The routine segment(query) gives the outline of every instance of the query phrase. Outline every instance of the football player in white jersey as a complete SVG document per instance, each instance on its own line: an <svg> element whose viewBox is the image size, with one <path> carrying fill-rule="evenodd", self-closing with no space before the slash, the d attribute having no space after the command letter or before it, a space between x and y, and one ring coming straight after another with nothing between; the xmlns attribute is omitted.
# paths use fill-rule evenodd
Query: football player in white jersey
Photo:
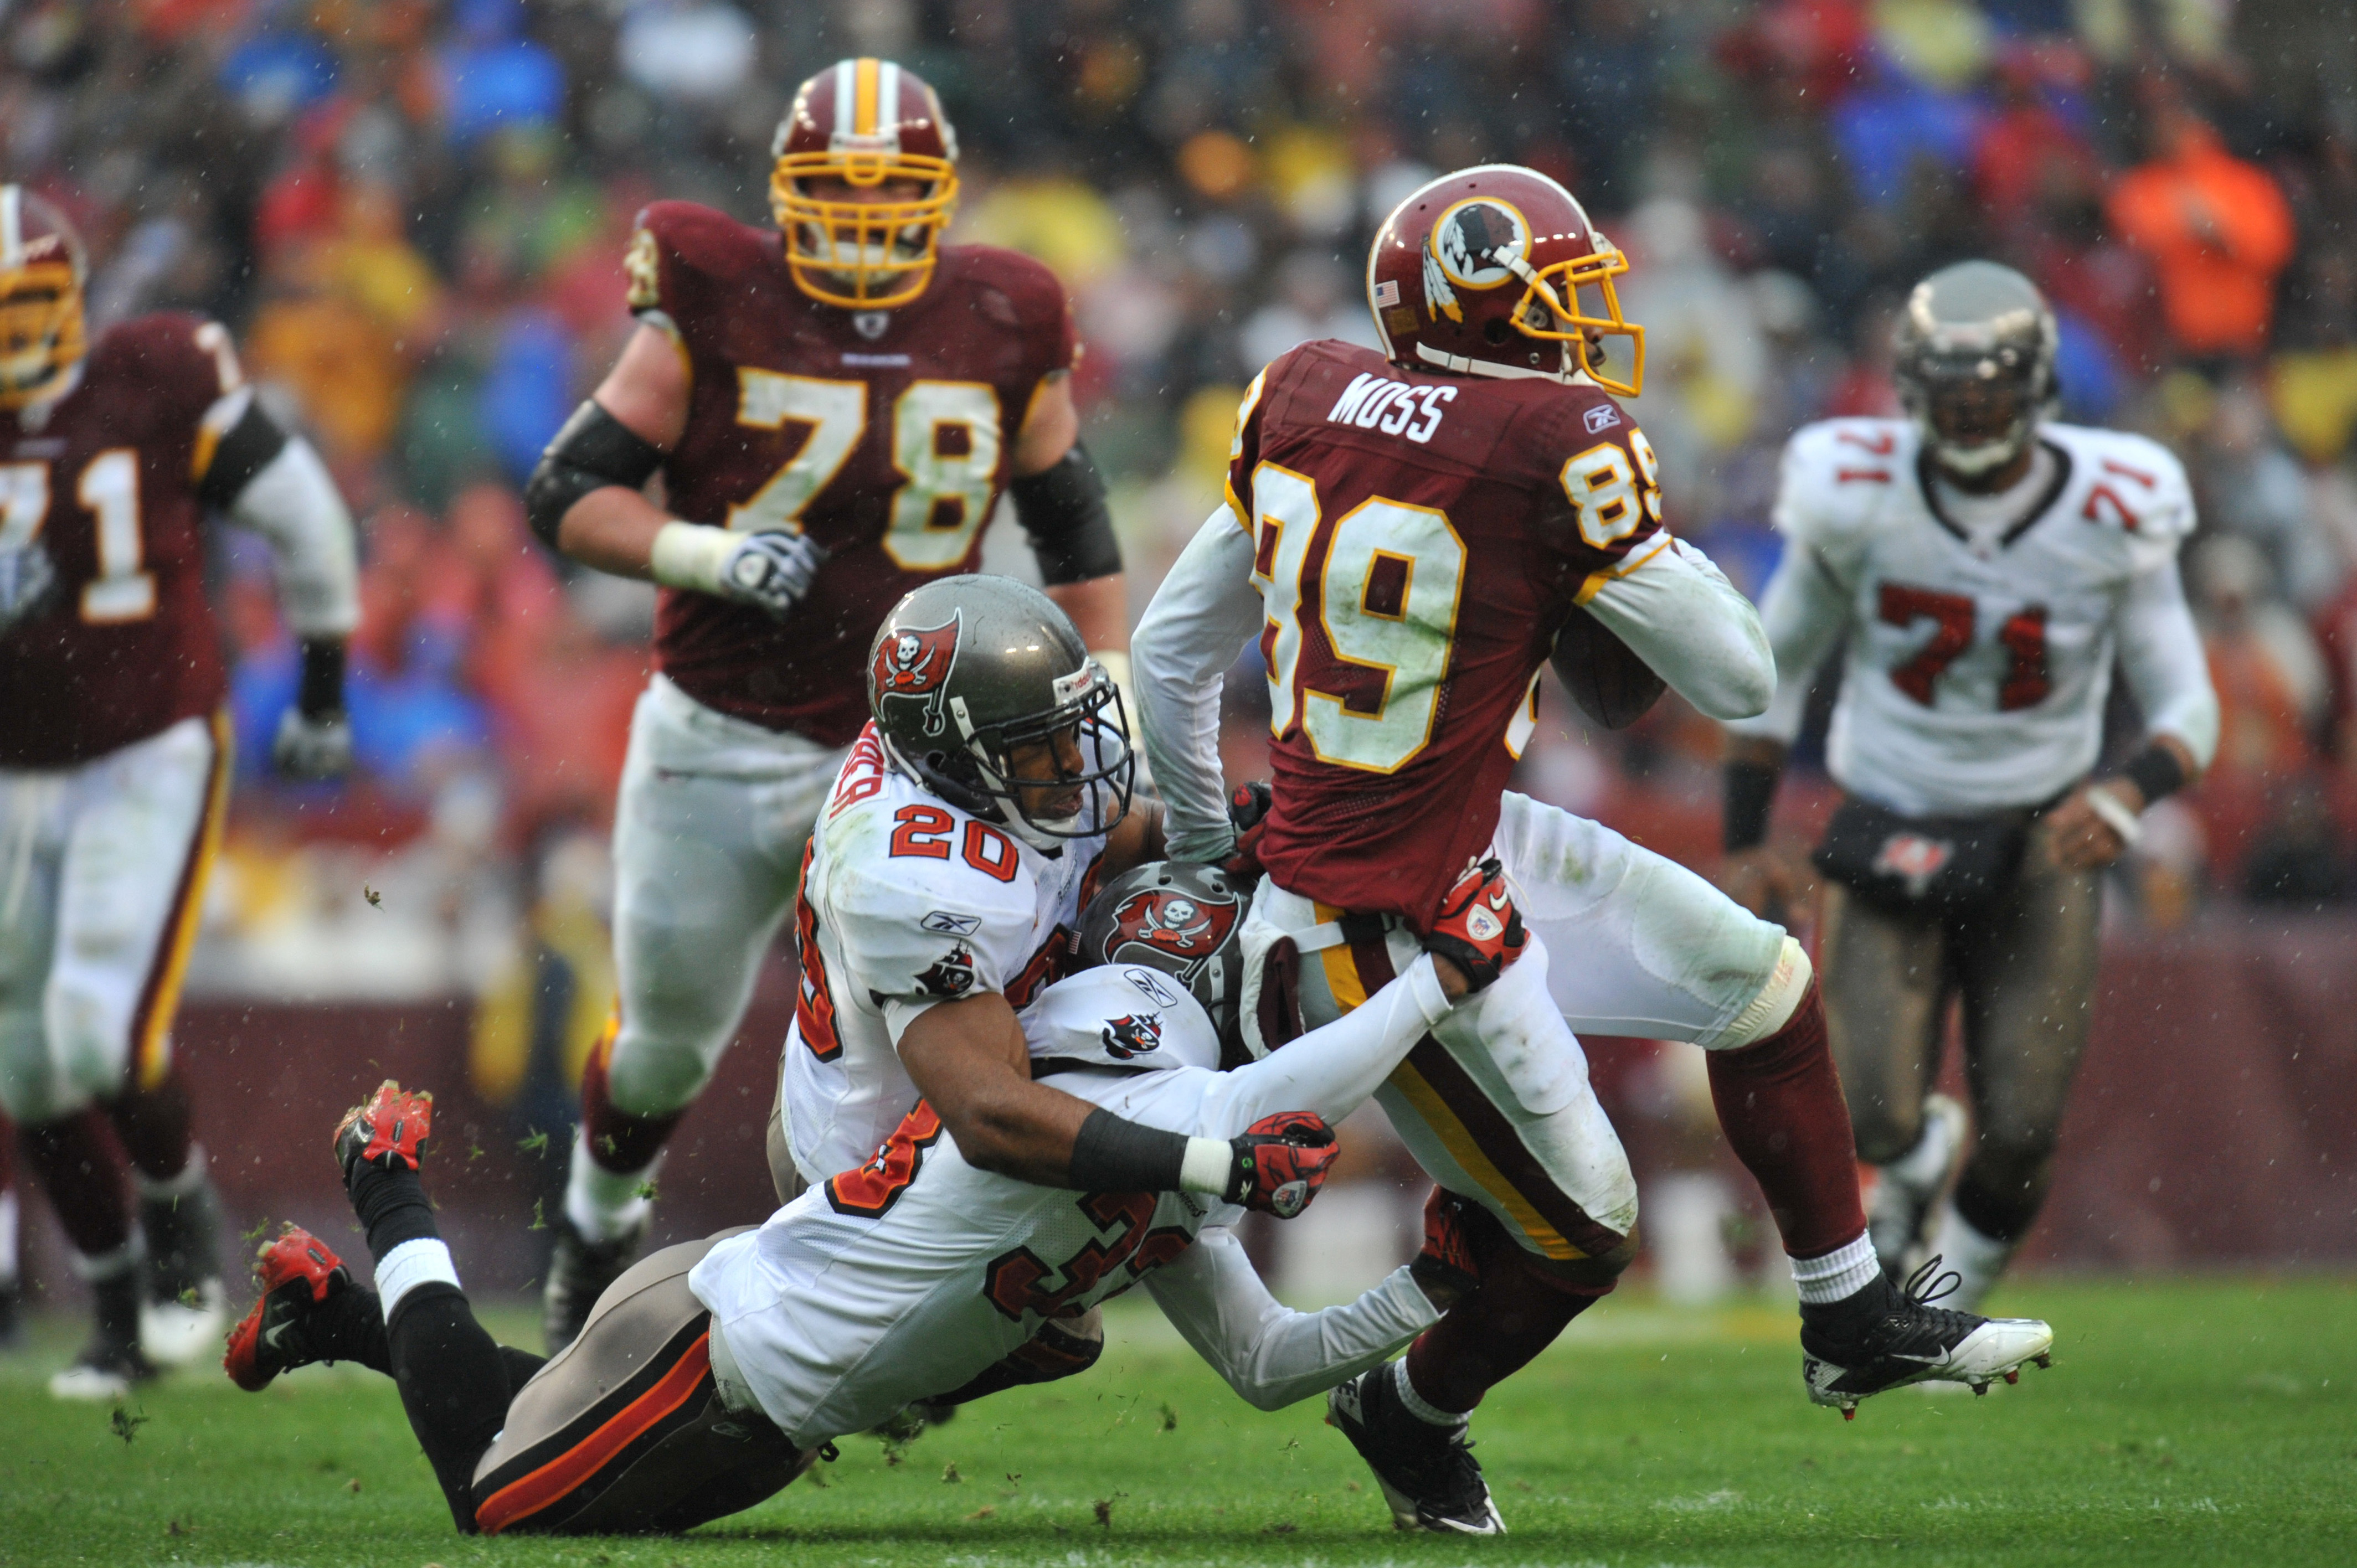
<svg viewBox="0 0 2357 1568"><path fill-rule="evenodd" d="M2055 422L2055 320L2029 280L1996 263L1967 261L1935 273L1912 290L1900 324L1896 373L1910 418L1832 420L1803 428L1788 445L1773 520L1787 547L1762 602L1781 683L1766 714L1733 725L1727 783L1727 887L1755 912L1781 908L1792 879L1764 844L1773 792L1818 665L1847 636L1826 764L1846 796L1813 856L1825 879L1817 955L1828 1024L1862 1158L1880 1168L1869 1218L1878 1255L1894 1276L1932 1253L1960 1278L1950 1305L1975 1311L2039 1211L2066 1095L2089 1031L2102 871L2138 837L2138 813L2201 772L2216 746L2220 711L2178 574L2177 552L2196 521L2185 475L2174 456L2141 436ZM2093 781L2115 658L2144 715L2147 741L2116 774ZM1975 1126L1968 1139L1962 1107L1932 1094L1948 1003L1960 1002Z"/></svg>
<svg viewBox="0 0 2357 1568"><path fill-rule="evenodd" d="M1242 897L1215 869L1146 866L1107 886L1084 922L1089 969L1052 986L1020 1017L1012 1043L1019 1064L1103 1117L1184 1149L1169 1186L1142 1191L1090 1187L1076 1167L1040 1186L984 1170L921 1101L868 1157L809 1189L760 1227L665 1250L633 1267L601 1297L578 1338L550 1360L498 1346L473 1318L418 1179L432 1101L388 1083L339 1125L333 1146L376 1262L377 1291L362 1290L324 1242L292 1228L263 1251L261 1296L233 1336L224 1366L249 1391L315 1359L354 1359L393 1376L460 1530L579 1533L681 1529L748 1507L789 1483L841 1434L868 1429L916 1399L969 1383L1058 1321L1142 1283L1183 1335L1251 1403L1273 1410L1383 1364L1479 1278L1480 1261L1439 1214L1423 1256L1351 1304L1308 1315L1273 1301L1230 1230L1241 1211L1217 1192L1190 1195L1198 1155L1215 1172L1261 1164L1272 1129L1297 1136L1286 1147L1332 1147L1328 1123L1354 1111L1455 1000L1495 979L1523 950L1522 929L1493 861L1470 871L1427 951L1352 1015L1244 1067L1236 1024ZM1297 1215L1324 1178L1323 1163L1291 1176L1272 1207Z"/></svg>

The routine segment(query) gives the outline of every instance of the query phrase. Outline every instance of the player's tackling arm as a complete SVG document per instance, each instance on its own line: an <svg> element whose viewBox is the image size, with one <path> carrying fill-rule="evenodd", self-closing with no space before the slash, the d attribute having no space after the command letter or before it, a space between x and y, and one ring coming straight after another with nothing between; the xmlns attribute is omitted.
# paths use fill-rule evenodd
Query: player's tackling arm
<svg viewBox="0 0 2357 1568"><path fill-rule="evenodd" d="M992 992L929 1006L908 1023L899 1040L899 1058L911 1080L937 1113L965 1160L975 1167L1044 1186L1069 1187L1073 1149L1082 1124L1095 1107L1071 1095L1030 1080L1028 1048L1012 1006L1003 995Z"/></svg>
<svg viewBox="0 0 2357 1568"><path fill-rule="evenodd" d="M1640 544L1632 554L1635 565L1598 580L1584 607L1677 693L1704 714L1719 720L1747 719L1766 710L1775 693L1777 666L1757 611L1700 549L1663 534L1658 547Z"/></svg>
<svg viewBox="0 0 2357 1568"><path fill-rule="evenodd" d="M1133 639L1139 719L1149 763L1167 808L1166 832L1173 859L1219 862L1233 852L1235 843L1219 750L1222 681L1243 650L1262 628L1266 610L1252 582L1254 542L1224 505L1209 518L1159 586Z"/></svg>

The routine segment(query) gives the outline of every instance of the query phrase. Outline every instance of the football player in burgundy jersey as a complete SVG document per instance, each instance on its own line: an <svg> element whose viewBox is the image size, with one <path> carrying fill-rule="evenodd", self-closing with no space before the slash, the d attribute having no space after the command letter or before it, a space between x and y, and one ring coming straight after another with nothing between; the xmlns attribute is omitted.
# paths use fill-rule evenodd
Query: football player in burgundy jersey
<svg viewBox="0 0 2357 1568"><path fill-rule="evenodd" d="M1488 165L1441 177L1405 199L1375 237L1366 281L1384 352L1311 342L1272 362L1248 389L1232 456L1228 497L1167 578L1135 638L1141 713L1178 858L1225 858L1234 848L1215 746L1220 680L1246 639L1256 637L1271 682L1273 798L1255 850L1265 875L1245 930L1246 1024L1265 1047L1356 1006L1404 962L1469 860L1496 852L1533 931L1532 950L1481 1001L1435 1027L1377 1095L1405 1144L1475 1224L1513 1239L1523 1268L1493 1272L1398 1364L1337 1389L1329 1417L1370 1461L1402 1526L1490 1534L1502 1526L1462 1436L1467 1411L1611 1285L1634 1251L1635 1187L1618 1140L1595 1099L1566 1018L1703 1043L1724 1128L1767 1195L1801 1286L1806 1387L1818 1402L1841 1405L1929 1374L1984 1381L2047 1348L2044 1325L1992 1324L1926 1307L1883 1278L1866 1237L1846 1117L1806 958L1782 931L1605 831L1501 792L1532 722L1538 672L1573 618L1589 616L1705 714L1739 718L1767 706L1775 674L1757 614L1700 553L1664 532L1656 455L1609 392L1634 395L1642 372L1642 330L1621 318L1611 281L1628 266L1564 188L1528 168ZM1626 378L1609 373L1603 349L1616 338L1630 346Z"/></svg>
<svg viewBox="0 0 2357 1568"><path fill-rule="evenodd" d="M629 257L630 305L641 323L610 373L551 445L527 494L541 535L582 563L661 584L654 678L637 712L615 828L618 1021L585 1071L583 1118L544 1302L552 1349L572 1338L593 1301L634 1255L648 1221L644 1190L664 1140L707 1080L748 1001L759 963L791 902L802 845L866 714L864 658L884 611L924 581L974 569L983 529L1001 494L1012 494L1048 589L1115 680L1126 680L1125 591L1101 480L1080 446L1069 374L1079 352L1060 286L1041 264L1004 250L940 244L957 192L954 136L930 86L889 60L845 59L803 83L777 134L770 192L778 229L749 228L706 208L668 201L645 209ZM660 468L663 506L640 492Z"/></svg>
<svg viewBox="0 0 2357 1568"><path fill-rule="evenodd" d="M342 712L343 649L358 616L352 524L325 467L306 443L278 428L244 383L226 329L190 315L150 314L85 341L83 248L64 218L36 194L0 185L0 1104L18 1123L27 1165L47 1190L97 1301L92 1340L50 1386L64 1397L116 1397L159 1362L186 1362L219 1333L223 1306L217 1256L218 1205L191 1137L188 1098L170 1056L170 1029L226 803L230 766L223 661L203 588L203 517L215 510L265 535L275 554L284 615L303 646L302 692L278 730L273 753L287 772L326 778L348 767L351 747Z"/></svg>

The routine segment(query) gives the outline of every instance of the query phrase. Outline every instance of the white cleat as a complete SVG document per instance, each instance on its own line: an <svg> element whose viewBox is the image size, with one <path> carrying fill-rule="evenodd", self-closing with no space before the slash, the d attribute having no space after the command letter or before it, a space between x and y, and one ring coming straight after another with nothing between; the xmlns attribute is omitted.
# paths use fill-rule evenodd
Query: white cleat
<svg viewBox="0 0 2357 1568"><path fill-rule="evenodd" d="M220 1348L228 1322L226 1294L221 1280L209 1280L196 1289L194 1303L173 1301L143 1304L140 1321L140 1346L145 1356L156 1366L174 1368L189 1365Z"/></svg>
<svg viewBox="0 0 2357 1568"><path fill-rule="evenodd" d="M2022 1365L2051 1366L2052 1330L2046 1322L2031 1319L1988 1319L1932 1305L1953 1287L1953 1275L1933 1279L1940 1260L1934 1258L1900 1290L1880 1282L1867 1288L1889 1291L1888 1304L1846 1326L1803 1322L1804 1380L1812 1402L1841 1408L1846 1420L1853 1419L1858 1401L1893 1389L1936 1380L1967 1386L1983 1395L1993 1380L2016 1382Z"/></svg>
<svg viewBox="0 0 2357 1568"><path fill-rule="evenodd" d="M1923 1132L1917 1146L1900 1159L1879 1168L1867 1213L1868 1233L1879 1262L1895 1280L1919 1264L1932 1208L1950 1184L1969 1150L1969 1118L1963 1105L1950 1096L1932 1092L1923 1101Z"/></svg>
<svg viewBox="0 0 2357 1568"><path fill-rule="evenodd" d="M59 1400L88 1402L121 1402L129 1396L135 1380L124 1372L79 1361L53 1373L47 1385L52 1397Z"/></svg>

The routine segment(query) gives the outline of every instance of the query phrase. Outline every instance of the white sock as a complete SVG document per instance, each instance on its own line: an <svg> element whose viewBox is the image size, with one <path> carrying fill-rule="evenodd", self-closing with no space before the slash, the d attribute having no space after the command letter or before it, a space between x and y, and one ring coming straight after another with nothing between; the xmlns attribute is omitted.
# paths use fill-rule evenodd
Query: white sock
<svg viewBox="0 0 2357 1568"><path fill-rule="evenodd" d="M446 1242L435 1238L420 1238L396 1245L376 1266L375 1276L383 1316L389 1323L402 1297L421 1284L438 1282L458 1287L460 1283Z"/></svg>
<svg viewBox="0 0 2357 1568"><path fill-rule="evenodd" d="M1938 1305L1963 1312L1975 1313L2001 1275L2015 1248L2015 1243L1996 1240L1976 1230L1958 1213L1952 1198L1941 1204L1930 1242L1930 1252L1942 1258L1941 1272L1953 1271L1961 1281L1956 1290Z"/></svg>
<svg viewBox="0 0 2357 1568"><path fill-rule="evenodd" d="M564 1208L565 1216L585 1238L593 1241L608 1241L626 1235L644 1221L651 1209L650 1200L640 1194L661 1164L661 1155L640 1171L619 1174L609 1171L592 1157L586 1124L577 1134L570 1164Z"/></svg>
<svg viewBox="0 0 2357 1568"><path fill-rule="evenodd" d="M19 1273L19 1207L16 1193L11 1189L0 1192L0 1285L12 1285L16 1282Z"/></svg>
<svg viewBox="0 0 2357 1568"><path fill-rule="evenodd" d="M1868 1236L1862 1232L1849 1243L1820 1257L1790 1260L1801 1303L1804 1305L1827 1305L1843 1300L1867 1287L1881 1270Z"/></svg>
<svg viewBox="0 0 2357 1568"><path fill-rule="evenodd" d="M1403 1403L1412 1415L1427 1423L1452 1429L1464 1426L1468 1419L1465 1414L1445 1411L1425 1400L1415 1389L1408 1372L1406 1361L1404 1358L1391 1364L1395 1389Z"/></svg>
<svg viewBox="0 0 2357 1568"><path fill-rule="evenodd" d="M149 1200L189 1197L201 1190L207 1181L208 1159L201 1144L191 1144L187 1160L178 1174L158 1180L149 1178L134 1167L131 1172L135 1188L141 1198Z"/></svg>

